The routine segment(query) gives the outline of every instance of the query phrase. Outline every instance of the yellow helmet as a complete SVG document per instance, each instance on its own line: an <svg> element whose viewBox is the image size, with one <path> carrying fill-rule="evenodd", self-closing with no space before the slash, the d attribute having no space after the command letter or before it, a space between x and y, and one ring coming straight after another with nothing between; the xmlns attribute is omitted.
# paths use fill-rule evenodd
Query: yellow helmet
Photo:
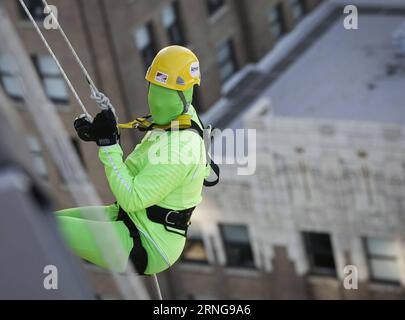
<svg viewBox="0 0 405 320"><path fill-rule="evenodd" d="M200 68L198 59L192 51L184 47L175 45L173 46L169 46L161 50L156 56L147 71L145 79L151 83L167 88L178 91L184 91L189 89L196 84L200 85Z"/></svg>

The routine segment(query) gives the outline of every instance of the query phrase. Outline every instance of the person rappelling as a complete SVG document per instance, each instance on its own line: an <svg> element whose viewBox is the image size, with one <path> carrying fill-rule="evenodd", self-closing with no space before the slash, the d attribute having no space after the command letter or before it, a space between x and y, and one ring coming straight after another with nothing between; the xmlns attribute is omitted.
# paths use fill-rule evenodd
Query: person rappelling
<svg viewBox="0 0 405 320"><path fill-rule="evenodd" d="M199 62L195 54L189 49L179 46L170 46L161 50L154 59L146 74L146 79L149 83L148 98L150 116L139 118L127 124L118 126L114 109L106 96L97 91L93 91L92 97L103 110L97 114L93 121L84 113L73 122L78 135L83 141L94 141L99 147L99 158L104 166L105 172L111 191L115 197L116 203L101 207L73 208L57 211L57 219L63 238L76 255L94 264L120 272L125 271L130 258L139 274L151 275L164 271L173 265L182 254L192 213L196 206L201 202L203 185L216 185L219 177L219 169L210 159L204 139L204 128L192 103L194 85L200 85L201 78ZM108 227L114 229L126 254L125 257L117 257L113 263L105 261L99 242L95 242L94 232L103 234ZM124 161L123 151L119 143L119 129L131 127L146 131L146 135ZM215 181L206 181L212 168L218 177ZM96 216L100 214L100 209L107 215L107 221L102 221ZM155 161L163 154L168 154L167 161ZM108 238L102 246L109 248ZM86 215L81 214L85 209ZM90 219L94 213L94 220Z"/></svg>

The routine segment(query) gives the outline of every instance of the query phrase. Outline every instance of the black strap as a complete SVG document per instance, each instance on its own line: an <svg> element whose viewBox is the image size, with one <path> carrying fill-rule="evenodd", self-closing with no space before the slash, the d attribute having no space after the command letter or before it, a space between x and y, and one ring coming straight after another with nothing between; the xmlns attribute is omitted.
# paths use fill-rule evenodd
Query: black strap
<svg viewBox="0 0 405 320"><path fill-rule="evenodd" d="M191 103L188 103L183 92L181 91L177 91L178 94L183 104L183 114L188 112L188 111L190 104Z"/></svg>
<svg viewBox="0 0 405 320"><path fill-rule="evenodd" d="M119 206L119 212L118 216L116 220L119 221L123 221L125 225L128 229L133 240L133 247L130 253L130 258L135 267L137 272L143 276L147 266L148 260L147 253L141 242L140 233L138 229L126 212Z"/></svg>
<svg viewBox="0 0 405 320"><path fill-rule="evenodd" d="M211 158L207 148L205 148L207 165L209 165L216 176L216 180L210 181L205 179L203 183L205 187L210 187L214 186L219 182L220 174L220 170L218 165ZM212 138L208 135L204 135L204 131L201 128L195 121L191 120L191 124L190 128L185 129L188 130L192 130L195 132L206 142L206 139L210 139ZM197 114L197 116L202 126L204 127L200 119Z"/></svg>
<svg viewBox="0 0 405 320"><path fill-rule="evenodd" d="M207 187L211 187L217 185L219 181L220 171L219 166L209 157L210 164L209 162L209 164L211 168L215 174L216 175L216 179L212 181L211 181L204 179L203 185Z"/></svg>
<svg viewBox="0 0 405 320"><path fill-rule="evenodd" d="M187 236L187 231L189 226L192 213L195 207L190 208L182 210L175 210L163 208L156 205L146 208L147 215L150 220L157 223L164 225L166 231L178 234L185 237ZM178 230L182 231L184 232L179 232Z"/></svg>

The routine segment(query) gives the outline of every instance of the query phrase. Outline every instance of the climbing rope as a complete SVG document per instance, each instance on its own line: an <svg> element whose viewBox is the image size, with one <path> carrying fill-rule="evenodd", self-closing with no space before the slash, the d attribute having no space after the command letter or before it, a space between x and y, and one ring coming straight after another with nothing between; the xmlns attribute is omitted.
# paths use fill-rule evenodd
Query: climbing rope
<svg viewBox="0 0 405 320"><path fill-rule="evenodd" d="M158 279L156 273L155 275L154 273L153 278L155 289L156 293L157 291L158 300L163 300L159 284Z"/></svg>
<svg viewBox="0 0 405 320"><path fill-rule="evenodd" d="M42 0L42 2L46 8L48 8L49 13L52 18L56 23L59 31L70 50L75 59L83 73L90 88L91 92L91 97L96 101L98 105L101 109L106 110L110 109L113 113L116 119L118 119L116 113L115 109L108 98L102 93L98 90L94 82L77 53L66 34L63 29L54 13L50 8L46 0Z"/></svg>
<svg viewBox="0 0 405 320"><path fill-rule="evenodd" d="M90 75L79 57L70 41L65 33L58 20L51 9L46 0L42 0L43 5L44 4L45 8L49 8L49 13L53 19L56 23L61 34L63 38L77 62L85 76L87 81L91 88L93 88L98 91Z"/></svg>
<svg viewBox="0 0 405 320"><path fill-rule="evenodd" d="M44 44L47 49L54 60L60 71L65 80L73 94L79 104L79 105L83 111L89 119L92 119L91 115L89 114L84 105L82 101L76 91L71 82L53 51L40 29L37 23L31 14L24 1L25 0L19 0L20 3L30 20L34 26L37 32Z"/></svg>

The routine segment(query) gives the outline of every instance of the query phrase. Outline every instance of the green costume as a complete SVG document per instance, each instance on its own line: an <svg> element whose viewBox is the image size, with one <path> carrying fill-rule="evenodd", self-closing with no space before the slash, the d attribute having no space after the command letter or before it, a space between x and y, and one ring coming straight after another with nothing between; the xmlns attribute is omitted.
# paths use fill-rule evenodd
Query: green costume
<svg viewBox="0 0 405 320"><path fill-rule="evenodd" d="M166 209L181 210L194 207L201 202L201 195L204 178L208 176L210 168L206 164L206 158L204 142L199 135L189 130L174 131L149 131L128 157L123 162L123 152L119 144L99 148L99 158L104 165L106 175L110 188L118 203L100 208L107 214L108 221L98 221L99 208L77 208L57 211L57 219L62 235L72 250L80 257L102 267L108 267L100 249L100 243L96 243L95 239L91 231L105 235L107 228L112 228L116 233L122 247L127 254L125 258L114 261L112 268L120 273L126 269L129 256L134 244L129 231L123 221L116 221L120 207L126 212L139 231L143 248L146 250L148 259L145 274L155 274L163 271L175 263L180 256L185 244L185 236L167 231L163 225L152 221L147 217L145 208L155 205ZM152 84L150 84L148 99L150 110L155 123L168 124L183 112L184 104L176 91ZM194 121L200 124L195 109L190 105L188 112ZM192 88L183 92L187 102L191 103L193 90ZM101 246L109 248L109 242L106 238ZM86 210L86 220L81 213Z"/></svg>

